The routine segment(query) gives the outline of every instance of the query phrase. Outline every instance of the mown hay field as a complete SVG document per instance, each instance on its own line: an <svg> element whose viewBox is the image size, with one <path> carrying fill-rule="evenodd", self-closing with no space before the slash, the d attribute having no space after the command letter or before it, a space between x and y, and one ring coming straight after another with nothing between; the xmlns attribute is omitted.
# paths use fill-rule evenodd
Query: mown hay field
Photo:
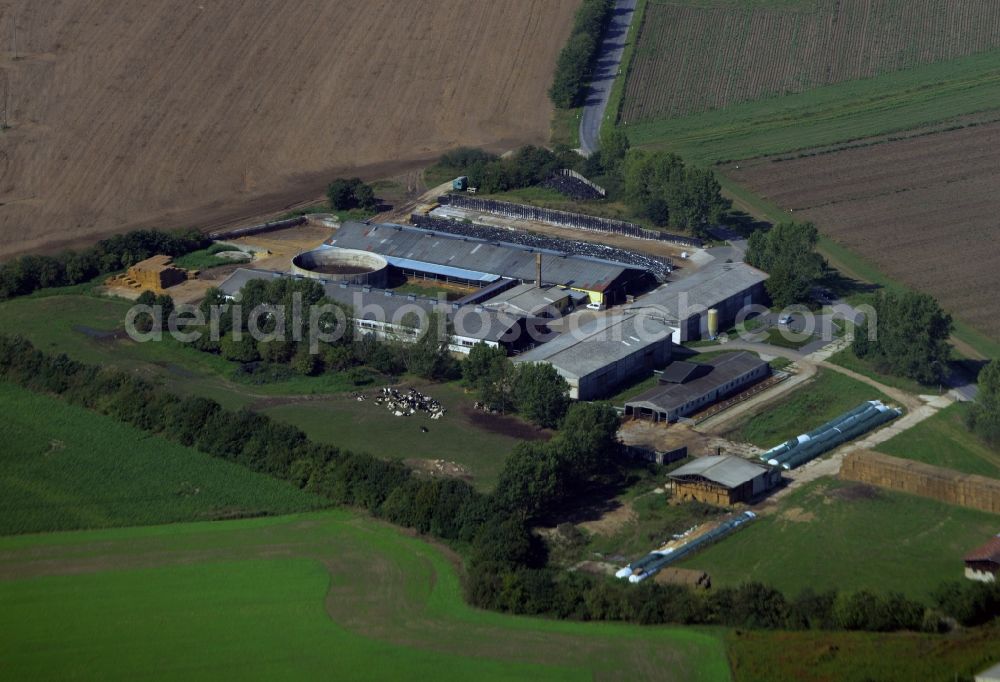
<svg viewBox="0 0 1000 682"><path fill-rule="evenodd" d="M340 174L358 174L370 179L414 168L461 144L500 149L547 141L552 110L546 92L579 0L517 0L471 3L460 0L335 2L299 0L277 3L216 2L166 3L149 0L48 1L0 0L0 86L9 90L9 129L0 134L0 257L62 243L77 243L133 227L213 226L258 216L321 195L326 183ZM17 60L10 50L16 26Z"/></svg>
<svg viewBox="0 0 1000 682"><path fill-rule="evenodd" d="M0 632L0 660L4 660L4 676L11 679L177 679L522 680L662 679L667 669L671 680L713 682L731 679L719 630L576 623L513 617L473 609L464 603L453 556L391 527L344 512L325 512L286 517L0 539Z"/></svg>
<svg viewBox="0 0 1000 682"><path fill-rule="evenodd" d="M942 582L963 580L963 556L995 534L1000 516L942 503L937 501L830 478L822 478L798 488L780 500L779 505L736 534L680 562L679 566L709 572L713 586L737 585L747 581L758 581L773 585L792 596L806 589L851 591L864 589L880 592L900 592L930 604L930 596Z"/></svg>
<svg viewBox="0 0 1000 682"><path fill-rule="evenodd" d="M0 444L0 534L26 533L281 514L329 507L328 501L282 482L145 432L55 398L38 394L0 381Z"/></svg>
<svg viewBox="0 0 1000 682"><path fill-rule="evenodd" d="M648 5L626 85L621 121L628 124L719 109L743 102L800 92L835 83L867 78L1000 48L1000 13L992 0L793 0L782 2L703 3L680 0L651 0Z"/></svg>
<svg viewBox="0 0 1000 682"><path fill-rule="evenodd" d="M892 280L935 296L946 310L992 340L1000 340L1000 299L993 294L1000 289L1000 242L997 231L997 216L1000 212L1000 123L988 123L960 129L894 140L882 140L828 153L804 154L783 160L766 158L725 166L722 170L730 178L791 213L788 218L814 221L824 234L874 264Z"/></svg>

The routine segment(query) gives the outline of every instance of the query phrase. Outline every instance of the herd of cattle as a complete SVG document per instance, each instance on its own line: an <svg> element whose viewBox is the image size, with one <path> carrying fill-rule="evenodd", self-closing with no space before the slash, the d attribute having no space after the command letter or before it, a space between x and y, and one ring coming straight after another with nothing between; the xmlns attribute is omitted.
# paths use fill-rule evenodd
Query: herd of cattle
<svg viewBox="0 0 1000 682"><path fill-rule="evenodd" d="M445 409L440 402L412 388L404 392L391 387L383 387L374 398L374 404L383 406L395 416L400 417L411 416L420 412L428 414L434 420L440 419L445 413ZM352 395L359 403L368 399L363 393L356 393Z"/></svg>

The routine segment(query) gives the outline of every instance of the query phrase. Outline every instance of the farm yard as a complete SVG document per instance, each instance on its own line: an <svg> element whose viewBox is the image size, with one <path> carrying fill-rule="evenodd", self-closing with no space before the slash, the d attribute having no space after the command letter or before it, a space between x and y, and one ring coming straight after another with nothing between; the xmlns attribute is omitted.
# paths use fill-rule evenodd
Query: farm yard
<svg viewBox="0 0 1000 682"><path fill-rule="evenodd" d="M77 676L158 679L245 679L249 678L387 680L509 680L658 679L669 668L672 680L712 682L731 679L719 631L694 628L644 628L614 624L572 623L506 616L470 608L463 600L453 554L380 523L339 511L285 517L0 539L0 630L6 633L0 644L5 676L20 679L67 678Z"/></svg>
<svg viewBox="0 0 1000 682"><path fill-rule="evenodd" d="M655 119L680 117L759 99L801 92L826 85L863 79L1000 48L1000 15L993 0L793 0L782 2L710 3L675 0L650 0L632 61L620 116L621 122L629 125Z"/></svg>
<svg viewBox="0 0 1000 682"><path fill-rule="evenodd" d="M88 241L114 232L139 227L219 226L281 210L318 197L328 182L342 172L374 179L417 168L446 150L465 144L503 150L522 144L547 142L552 109L545 95L558 53L568 35L577 0L517 0L469 5L448 0L404 4L394 0L348 3L297 0L269 6L230 1L183 5L154 2L0 1L0 30L5 44L0 76L9 90L9 124L0 153L0 255ZM7 45L16 25L18 59L8 58Z"/></svg>
<svg viewBox="0 0 1000 682"><path fill-rule="evenodd" d="M995 190L1000 180L1000 123L985 124L897 140L812 155L807 152L786 160L762 158L721 167L726 176L793 214L797 220L813 220L822 233L873 263L890 278L918 290L933 294L952 315L995 340L1000 339L1000 300L982 293L1000 289L1000 244L995 237L996 217L1000 211L1000 199Z"/></svg>

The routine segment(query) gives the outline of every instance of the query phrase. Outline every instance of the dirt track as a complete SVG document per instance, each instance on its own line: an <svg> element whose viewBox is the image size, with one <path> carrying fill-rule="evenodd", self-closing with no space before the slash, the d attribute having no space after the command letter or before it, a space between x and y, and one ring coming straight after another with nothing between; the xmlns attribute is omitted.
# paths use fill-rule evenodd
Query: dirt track
<svg viewBox="0 0 1000 682"><path fill-rule="evenodd" d="M567 36L578 0L513 0L473 3L456 0L337 2L302 0L263 4L220 0L182 4L138 0L50 1L0 0L0 81L10 84L11 127L0 140L0 257L57 243L67 244L138 226L215 226L273 211L319 196L331 177L348 172L371 178L409 170L460 144L500 148L547 141L551 111L546 95L556 57ZM16 20L20 59L13 61L8 41Z"/></svg>

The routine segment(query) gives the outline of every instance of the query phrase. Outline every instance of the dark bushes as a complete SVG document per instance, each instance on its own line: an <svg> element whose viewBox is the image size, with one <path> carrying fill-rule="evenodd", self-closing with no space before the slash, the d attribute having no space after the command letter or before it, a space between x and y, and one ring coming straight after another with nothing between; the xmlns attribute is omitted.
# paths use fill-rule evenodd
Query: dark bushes
<svg viewBox="0 0 1000 682"><path fill-rule="evenodd" d="M69 251L57 256L27 255L16 258L0 267L0 300L31 294L39 289L80 284L90 281L99 275L115 272L157 254L162 254L176 257L205 247L209 242L202 234L194 230L169 233L150 230L137 230L99 241L95 246L80 252Z"/></svg>
<svg viewBox="0 0 1000 682"><path fill-rule="evenodd" d="M572 32L568 41L558 58L554 80L549 92L551 100L557 108L572 108L583 103L603 34L611 19L614 6L613 0L585 0L576 15Z"/></svg>

